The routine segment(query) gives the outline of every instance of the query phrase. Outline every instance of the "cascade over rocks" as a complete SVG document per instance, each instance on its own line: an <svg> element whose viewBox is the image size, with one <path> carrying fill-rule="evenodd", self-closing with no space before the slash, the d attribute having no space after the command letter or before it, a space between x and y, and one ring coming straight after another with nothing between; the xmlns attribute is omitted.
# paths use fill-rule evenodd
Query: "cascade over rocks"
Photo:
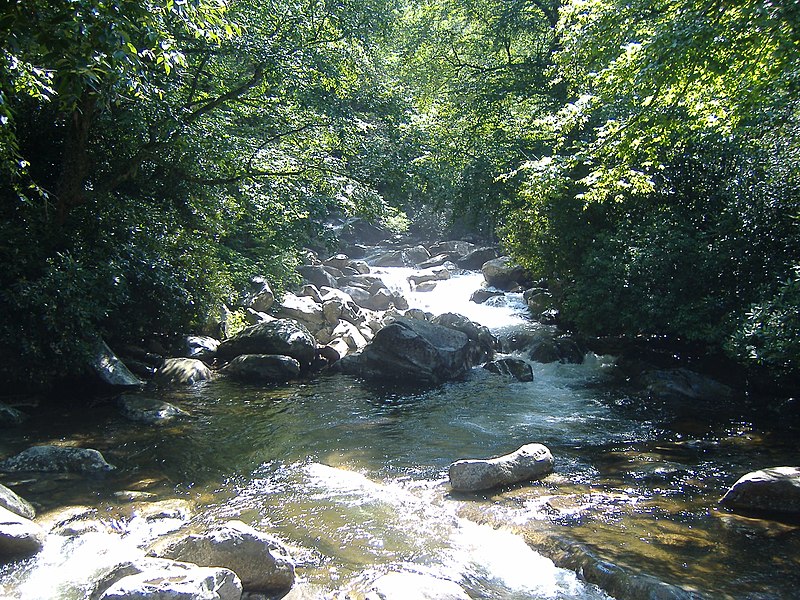
<svg viewBox="0 0 800 600"><path fill-rule="evenodd" d="M512 358L503 358L489 362L484 365L484 369L497 374L507 376L522 382L530 382L534 380L532 366L522 359Z"/></svg>
<svg viewBox="0 0 800 600"><path fill-rule="evenodd" d="M220 360L229 360L244 354L275 354L289 356L297 360L302 368L306 368L313 360L316 354L316 341L307 328L296 320L288 319L279 319L274 321L261 323L246 328L232 337L225 340L220 344L217 354Z"/></svg>
<svg viewBox="0 0 800 600"><path fill-rule="evenodd" d="M454 329L420 320L399 317L376 333L371 343L359 353L349 356L341 363L344 371L362 377L394 380L409 383L437 384L464 376L475 363L475 346L467 335Z"/></svg>
<svg viewBox="0 0 800 600"><path fill-rule="evenodd" d="M206 567L223 567L234 572L240 580L244 591L264 592L286 590L293 585L295 578L295 566L285 546L272 536L257 530L239 521L229 521L200 532L192 532L182 531L157 541L151 550L151 554L164 558L186 562Z"/></svg>
<svg viewBox="0 0 800 600"><path fill-rule="evenodd" d="M474 492L531 480L547 475L553 470L554 460L550 451L546 446L536 443L531 443L521 447L513 453L490 459L470 459L460 460L450 465L449 470L450 484L454 491L463 492Z"/></svg>
<svg viewBox="0 0 800 600"><path fill-rule="evenodd" d="M116 468L107 462L101 453L95 449L46 445L30 447L18 454L0 462L0 471L7 472L23 472L27 471L42 472L96 473L110 471Z"/></svg>
<svg viewBox="0 0 800 600"><path fill-rule="evenodd" d="M797 518L800 514L800 467L783 466L760 470L748 473L739 479L725 494L720 500L720 504L733 510L756 513L772 513Z"/></svg>

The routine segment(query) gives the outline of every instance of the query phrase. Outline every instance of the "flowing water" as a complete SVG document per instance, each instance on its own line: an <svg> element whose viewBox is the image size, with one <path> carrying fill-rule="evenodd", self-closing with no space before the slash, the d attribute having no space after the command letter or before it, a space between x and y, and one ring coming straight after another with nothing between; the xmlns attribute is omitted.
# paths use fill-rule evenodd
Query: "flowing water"
<svg viewBox="0 0 800 600"><path fill-rule="evenodd" d="M218 380L164 395L191 415L162 428L124 421L110 401L97 401L88 412L68 402L35 415L25 426L0 439L0 455L7 455L34 444L53 443L95 447L119 468L104 477L49 476L26 479L5 475L1 481L40 506L40 513L74 504L110 527L50 536L44 551L35 558L0 569L0 595L22 600L85 598L87 581L104 567L141 554L148 541L189 518L180 506L155 521L127 506L121 497L146 493L153 500L185 499L201 520L239 519L279 536L293 548L300 584L313 598L341 598L389 570L425 573L457 582L475 599L606 598L605 592L547 558L577 569L575 556L594 556L599 568L652 577L711 598L791 598L800 590L800 530L795 525L734 516L717 507L718 496L743 473L758 468L796 463L796 429L735 410L709 418L643 411L614 384L614 357L588 355L583 365L533 363L534 382L521 384L476 368L467 379L431 389L403 389L363 382L343 375L323 375L297 385L259 387ZM450 495L446 481L447 466L455 459L505 454L528 442L546 443L556 458L556 472L543 481L476 496ZM538 326L527 321L521 300L513 295L484 307L466 301L481 281L477 274L441 282L434 293L416 294L404 289L414 306L433 312L460 312L501 334ZM384 275L392 287L405 288L406 270L394 269ZM624 578L613 593L626 595Z"/></svg>

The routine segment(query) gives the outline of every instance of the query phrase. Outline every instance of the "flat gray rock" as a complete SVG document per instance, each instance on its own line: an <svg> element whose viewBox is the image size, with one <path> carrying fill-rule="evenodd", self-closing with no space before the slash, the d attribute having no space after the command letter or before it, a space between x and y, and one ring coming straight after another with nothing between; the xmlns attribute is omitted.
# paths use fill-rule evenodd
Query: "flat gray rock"
<svg viewBox="0 0 800 600"><path fill-rule="evenodd" d="M550 451L546 446L536 443L531 443L521 447L513 453L490 459L469 459L457 461L449 466L449 478L453 490L460 492L474 492L536 479L548 474L553 470L554 460Z"/></svg>

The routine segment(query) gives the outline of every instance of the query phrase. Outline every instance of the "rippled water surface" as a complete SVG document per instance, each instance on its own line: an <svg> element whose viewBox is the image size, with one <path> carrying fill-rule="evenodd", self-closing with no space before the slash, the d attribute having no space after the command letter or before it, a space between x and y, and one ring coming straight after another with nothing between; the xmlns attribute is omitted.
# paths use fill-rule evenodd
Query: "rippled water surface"
<svg viewBox="0 0 800 600"><path fill-rule="evenodd" d="M717 499L742 474L756 468L797 463L795 430L731 411L712 420L630 410L630 400L610 383L614 359L589 355L583 365L534 364L534 382L521 384L476 368L467 380L426 390L369 384L341 375L322 376L302 384L264 388L218 380L163 396L190 413L190 417L161 428L124 421L110 402L98 401L91 410L73 411L74 404L38 416L0 440L0 454L10 454L30 445L57 442L99 448L119 469L101 479L64 476L19 479L7 475L2 480L45 510L71 504L87 505L102 514L120 503L115 492L144 490L158 498L184 498L201 508L205 518L238 518L278 535L294 547L300 580L320 598L331 597L385 571L398 569L429 573L458 582L475 598L604 598L605 593L544 557L578 546L634 574L646 574L713 598L790 598L800 589L800 533L795 525L737 517L717 508ZM123 536L103 533L51 540L39 558L1 571L0 583L11 598L81 598L81 576L120 555L135 555L154 533L134 520L121 524ZM491 456L510 452L528 441L545 443L556 458L556 473L543 481L472 498L450 495L446 483L446 467L458 458ZM461 311L497 330L525 326L518 298L491 308L465 302L480 282L475 276L445 281L434 295L412 294L412 304L433 312ZM392 271L397 286L403 286L404 271Z"/></svg>

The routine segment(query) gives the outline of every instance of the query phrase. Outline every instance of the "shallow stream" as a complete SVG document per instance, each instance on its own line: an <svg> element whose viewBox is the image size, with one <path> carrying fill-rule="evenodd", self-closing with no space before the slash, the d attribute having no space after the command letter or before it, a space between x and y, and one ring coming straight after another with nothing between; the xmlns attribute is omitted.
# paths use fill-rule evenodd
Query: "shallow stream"
<svg viewBox="0 0 800 600"><path fill-rule="evenodd" d="M299 581L308 598L340 598L381 573L396 569L431 574L458 582L474 599L605 598L605 592L571 569L556 567L549 557L569 567L580 552L631 576L646 575L709 598L792 598L800 594L800 528L794 525L735 516L717 507L718 497L743 473L759 468L798 463L795 428L765 416L730 408L711 419L642 410L613 383L614 357L588 355L583 365L533 363L533 383L514 382L478 368L466 380L427 390L370 384L342 375L324 375L297 385L259 387L218 380L163 395L191 415L162 428L123 420L112 402L98 401L87 411L70 402L37 414L23 426L0 439L0 457L36 444L56 443L98 448L118 469L105 477L50 476L27 479L4 475L1 481L46 511L69 505L84 505L101 517L119 514L122 493L151 494L150 500L184 498L206 519L237 518L279 536L294 549ZM84 598L86 580L104 564L135 553L156 534L144 520L116 518L118 531L52 537L39 557L0 569L0 595L22 600ZM556 472L545 480L478 497L450 495L446 482L447 465L460 458L505 454L528 442L545 443L556 457ZM469 294L480 285L480 274L440 282L435 292L409 294L412 305L436 312L461 312L501 334L535 325L526 320L521 301L513 296L491 307L468 303ZM393 269L386 277L401 287L407 272Z"/></svg>

